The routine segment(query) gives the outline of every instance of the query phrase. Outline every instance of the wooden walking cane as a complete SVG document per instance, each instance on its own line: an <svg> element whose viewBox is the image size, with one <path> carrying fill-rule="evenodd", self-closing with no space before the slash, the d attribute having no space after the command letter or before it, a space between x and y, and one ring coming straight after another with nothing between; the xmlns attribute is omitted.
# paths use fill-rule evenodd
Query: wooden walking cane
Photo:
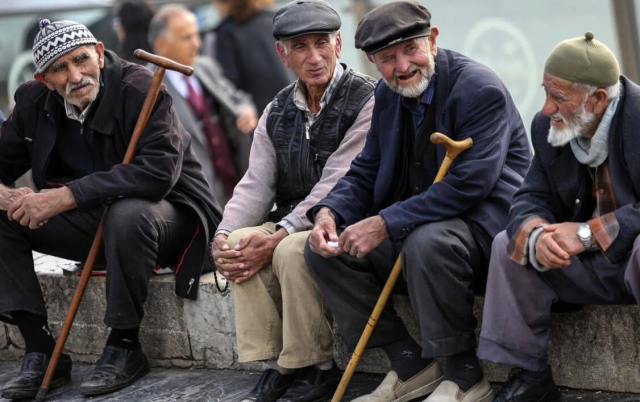
<svg viewBox="0 0 640 402"><path fill-rule="evenodd" d="M332 399L332 402L340 402L346 390L352 376L363 353L380 316L392 292L396 282L402 270L401 266L401 258L399 255L371 315L345 371L343 375L340 383ZM442 133L435 132L431 135L430 139L432 143L445 146L446 150L446 155L439 169L436 177L434 183L441 181L448 171L454 159L461 153L467 149L471 148L473 144L472 139L468 138L462 141L454 141Z"/></svg>
<svg viewBox="0 0 640 402"><path fill-rule="evenodd" d="M59 337L50 361L42 384L36 396L37 402L45 399L54 373L74 320L102 244L103 234L103 219L108 210L108 206L105 210L87 258L78 284ZM166 69L174 70L188 76L192 75L195 70L191 67L179 64L169 59L148 53L139 49L133 53L139 60L143 60L158 66L154 74L125 155L123 164L128 164L133 160L140 137L147 124L154 106L163 81L164 75Z"/></svg>

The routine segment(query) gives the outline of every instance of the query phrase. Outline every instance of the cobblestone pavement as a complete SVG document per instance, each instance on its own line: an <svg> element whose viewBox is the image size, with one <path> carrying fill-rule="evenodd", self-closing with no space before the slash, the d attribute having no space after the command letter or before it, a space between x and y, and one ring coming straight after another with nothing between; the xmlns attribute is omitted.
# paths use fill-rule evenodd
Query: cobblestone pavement
<svg viewBox="0 0 640 402"><path fill-rule="evenodd" d="M63 401L78 401L163 402L175 401L212 402L236 402L255 385L261 373L255 372L223 370L219 371L205 370L152 369L151 373L131 386L113 394L99 397L87 398L78 393L79 383L92 366L80 365L74 368L72 382L63 388L51 390L46 401L54 402ZM563 390L563 402L621 402L640 401L640 395L621 394L587 391ZM379 375L355 374L344 400L349 401L374 389L383 377ZM19 369L19 363L0 363L0 385L12 377ZM8 400L0 399L3 402Z"/></svg>

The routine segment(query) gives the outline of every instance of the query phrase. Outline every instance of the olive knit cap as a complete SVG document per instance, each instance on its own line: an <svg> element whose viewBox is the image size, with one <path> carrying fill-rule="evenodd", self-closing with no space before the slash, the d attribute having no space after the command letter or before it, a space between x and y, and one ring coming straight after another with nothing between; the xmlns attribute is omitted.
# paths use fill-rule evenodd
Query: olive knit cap
<svg viewBox="0 0 640 402"><path fill-rule="evenodd" d="M545 72L557 77L571 82L592 85L598 87L608 87L618 83L620 72L619 65L612 51L600 41L595 40L593 32L586 32L584 36L563 41L554 48L545 63Z"/></svg>

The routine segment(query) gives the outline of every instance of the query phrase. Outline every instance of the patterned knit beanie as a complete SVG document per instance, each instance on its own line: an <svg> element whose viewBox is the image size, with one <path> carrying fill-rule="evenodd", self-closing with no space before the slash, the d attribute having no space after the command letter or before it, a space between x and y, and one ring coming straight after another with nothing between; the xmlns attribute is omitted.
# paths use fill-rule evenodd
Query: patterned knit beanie
<svg viewBox="0 0 640 402"><path fill-rule="evenodd" d="M95 44L98 42L85 25L70 20L66 20L51 22L46 19L44 19L39 22L40 29L34 41L33 50L34 59L37 69L37 73L42 73L57 59L61 56L81 46L89 44Z"/></svg>
<svg viewBox="0 0 640 402"><path fill-rule="evenodd" d="M563 41L554 48L547 59L545 66L545 72L562 79L575 83L581 83L605 88L615 84L619 81L620 69L615 56L609 48L601 42L595 39L593 32L586 32L584 36Z"/></svg>

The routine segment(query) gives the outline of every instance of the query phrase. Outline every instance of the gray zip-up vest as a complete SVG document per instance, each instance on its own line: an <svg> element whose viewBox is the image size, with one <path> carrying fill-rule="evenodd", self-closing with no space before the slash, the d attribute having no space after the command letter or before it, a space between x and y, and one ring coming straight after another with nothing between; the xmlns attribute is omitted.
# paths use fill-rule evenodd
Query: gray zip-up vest
<svg viewBox="0 0 640 402"><path fill-rule="evenodd" d="M276 197L277 210L269 216L269 220L277 222L292 211L311 191L322 175L322 171L330 155L337 150L348 130L353 124L362 108L375 92L376 80L344 66L345 70L330 98L328 104L324 106L309 129L308 138L305 129L303 112L296 107L293 101L295 82L278 93L273 101L267 121L267 132L274 146L277 158L278 178Z"/></svg>

